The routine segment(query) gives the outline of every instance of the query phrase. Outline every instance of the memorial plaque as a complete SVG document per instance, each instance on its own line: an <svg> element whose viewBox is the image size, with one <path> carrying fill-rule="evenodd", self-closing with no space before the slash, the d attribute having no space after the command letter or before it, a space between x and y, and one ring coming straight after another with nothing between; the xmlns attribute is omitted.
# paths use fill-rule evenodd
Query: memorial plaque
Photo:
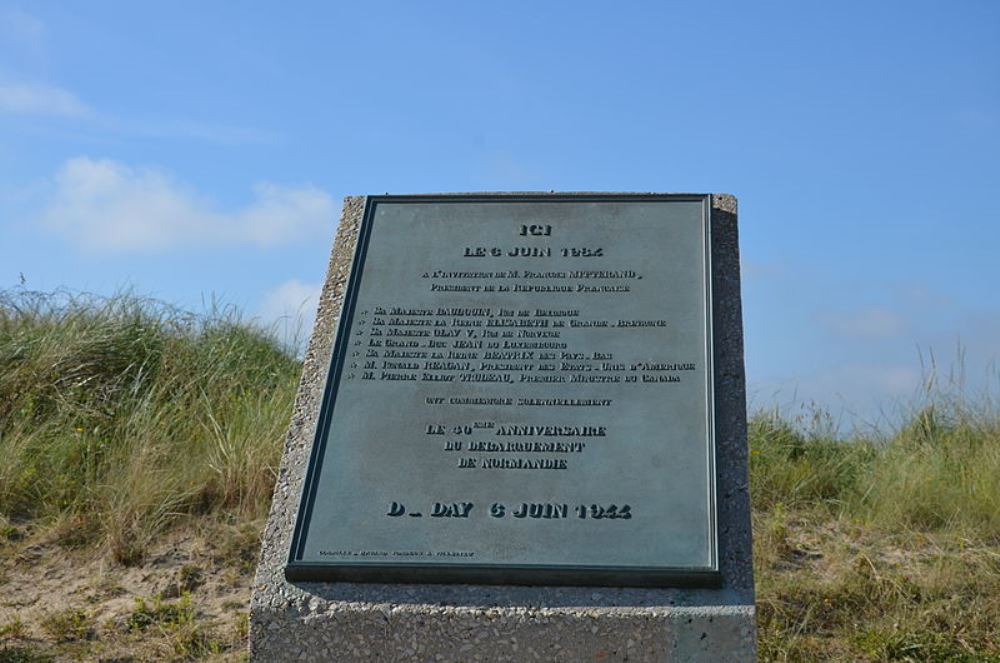
<svg viewBox="0 0 1000 663"><path fill-rule="evenodd" d="M367 198L286 571L289 580L615 585L712 585L719 582L716 515L710 216L709 195L371 196Z"/></svg>

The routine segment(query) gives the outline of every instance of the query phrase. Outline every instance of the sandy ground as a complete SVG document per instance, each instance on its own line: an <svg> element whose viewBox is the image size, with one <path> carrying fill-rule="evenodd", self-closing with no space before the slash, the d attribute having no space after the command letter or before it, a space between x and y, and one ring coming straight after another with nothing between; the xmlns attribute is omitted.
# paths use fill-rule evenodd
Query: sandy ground
<svg viewBox="0 0 1000 663"><path fill-rule="evenodd" d="M175 532L149 551L140 564L124 567L92 548L70 549L54 541L7 541L0 548L0 663L19 661L72 660L114 662L157 660L242 660L245 644L245 622L251 588L250 559L234 559L232 546L227 547L217 533Z"/></svg>

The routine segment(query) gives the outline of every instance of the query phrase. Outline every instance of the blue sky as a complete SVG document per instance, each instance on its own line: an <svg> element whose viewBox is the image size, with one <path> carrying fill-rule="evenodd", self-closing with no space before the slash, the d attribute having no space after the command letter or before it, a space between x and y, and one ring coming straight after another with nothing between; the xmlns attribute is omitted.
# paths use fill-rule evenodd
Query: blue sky
<svg viewBox="0 0 1000 663"><path fill-rule="evenodd" d="M842 421L869 423L914 397L931 354L945 373L962 359L970 392L997 386L1000 328L1000 4L991 0L944 2L591 2L415 3L0 2L0 288L16 287L23 275L31 289L71 288L108 294L124 286L192 308L215 296L267 321L311 306L323 274L342 196L349 194L487 190L727 191L739 196L748 375L754 407L779 405L791 413L814 400Z"/></svg>

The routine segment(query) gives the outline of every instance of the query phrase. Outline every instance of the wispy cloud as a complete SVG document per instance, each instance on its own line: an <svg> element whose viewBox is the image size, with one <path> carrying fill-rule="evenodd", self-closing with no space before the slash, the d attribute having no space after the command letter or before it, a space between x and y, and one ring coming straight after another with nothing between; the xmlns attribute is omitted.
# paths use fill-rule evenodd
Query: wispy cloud
<svg viewBox="0 0 1000 663"><path fill-rule="evenodd" d="M271 144L279 142L280 138L276 133L233 125L194 122L171 118L122 118L108 115L92 108L71 91L61 87L35 82L15 82L0 79L0 114L9 114L75 120L77 129L97 132L163 140L183 139L228 145Z"/></svg>
<svg viewBox="0 0 1000 663"><path fill-rule="evenodd" d="M42 20L18 8L0 8L0 115L15 115L48 119L56 121L72 121L74 132L86 132L98 135L123 136L161 140L185 140L213 143L228 146L274 144L282 139L275 132L203 119L165 116L147 112L129 116L118 116L101 109L99 103L85 103L79 94L37 74L50 68L45 65L49 49L48 29Z"/></svg>
<svg viewBox="0 0 1000 663"><path fill-rule="evenodd" d="M547 188L545 175L535 164L508 151L489 153L472 174L480 180L483 189L497 188L511 190L537 190Z"/></svg>
<svg viewBox="0 0 1000 663"><path fill-rule="evenodd" d="M259 314L265 324L274 325L285 342L292 346L302 350L312 329L322 285L318 283L306 283L296 279L290 279L265 292L262 303L259 308Z"/></svg>
<svg viewBox="0 0 1000 663"><path fill-rule="evenodd" d="M92 115L91 110L73 93L60 87L38 84L14 83L0 83L0 112L28 115L37 115L76 118Z"/></svg>
<svg viewBox="0 0 1000 663"><path fill-rule="evenodd" d="M904 304L917 310L944 309L951 309L955 307L956 302L953 296L922 283L914 283L901 284L896 290L896 297Z"/></svg>
<svg viewBox="0 0 1000 663"><path fill-rule="evenodd" d="M7 48L21 51L29 56L37 56L43 48L46 30L43 22L36 17L17 8L8 7L0 9L0 41L6 44Z"/></svg>
<svg viewBox="0 0 1000 663"><path fill-rule="evenodd" d="M838 335L847 337L871 339L880 338L888 338L900 335L906 328L906 319L898 313L889 309L880 307L871 307L861 310L847 313L824 315L822 321L828 329Z"/></svg>
<svg viewBox="0 0 1000 663"><path fill-rule="evenodd" d="M838 428L866 427L872 425L893 427L898 425L919 399L923 376L919 366L892 362L847 362L839 365L830 365L804 374L749 381L748 387L749 410L778 405L787 413L818 406L830 415Z"/></svg>
<svg viewBox="0 0 1000 663"><path fill-rule="evenodd" d="M40 216L45 227L78 247L91 252L158 252L180 247L235 245L271 246L329 236L336 222L334 203L328 193L314 186L291 187L270 183L257 184L252 203L236 210L219 210L210 199L159 170L133 167L116 161L79 157L66 162L56 175L53 196Z"/></svg>
<svg viewBox="0 0 1000 663"><path fill-rule="evenodd" d="M273 132L234 125L203 123L164 118L123 119L103 118L99 125L108 132L159 140L179 139L199 141L224 145L272 145L280 142L280 136Z"/></svg>
<svg viewBox="0 0 1000 663"><path fill-rule="evenodd" d="M786 275L786 267L773 262L766 262L750 259L745 257L741 257L741 275L744 281L761 281L777 279Z"/></svg>
<svg viewBox="0 0 1000 663"><path fill-rule="evenodd" d="M955 117L959 126L970 130L979 131L995 131L1000 125L1000 115L982 108L964 108L956 113Z"/></svg>

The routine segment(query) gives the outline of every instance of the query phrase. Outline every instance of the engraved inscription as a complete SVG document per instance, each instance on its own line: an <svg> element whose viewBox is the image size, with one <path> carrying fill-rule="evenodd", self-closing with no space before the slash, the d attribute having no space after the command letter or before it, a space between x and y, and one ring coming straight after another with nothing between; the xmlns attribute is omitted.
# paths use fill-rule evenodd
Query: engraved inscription
<svg viewBox="0 0 1000 663"><path fill-rule="evenodd" d="M707 569L715 564L711 415L711 360L705 199L569 202L558 208L547 202L379 202L367 218L370 236L354 269L361 269L342 321L329 398L329 428L323 432L323 472L314 484L312 521L301 542L301 557L331 563L462 563L625 568Z"/></svg>

